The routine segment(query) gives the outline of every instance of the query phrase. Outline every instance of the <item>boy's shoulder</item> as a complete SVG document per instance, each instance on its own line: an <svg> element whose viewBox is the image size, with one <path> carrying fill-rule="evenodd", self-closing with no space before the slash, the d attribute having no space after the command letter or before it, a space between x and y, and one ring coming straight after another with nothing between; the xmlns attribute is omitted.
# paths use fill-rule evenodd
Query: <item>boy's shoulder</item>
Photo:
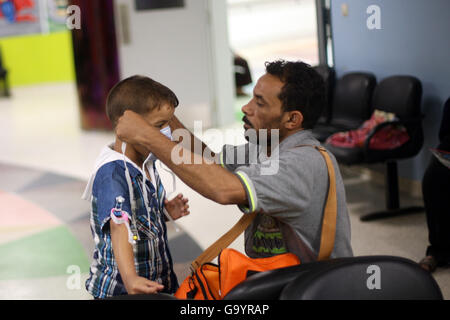
<svg viewBox="0 0 450 320"><path fill-rule="evenodd" d="M95 175L94 185L99 183L103 183L106 180L122 182L126 181L125 175L125 171L124 162L121 160L116 160L104 164L98 169ZM128 163L127 164L131 177L133 178L141 174L132 164Z"/></svg>
<svg viewBox="0 0 450 320"><path fill-rule="evenodd" d="M109 192L116 189L119 190L126 188L128 189L125 172L124 156L113 149L111 144L104 146L96 160L94 168L95 168L90 177L83 194L82 199L90 201L91 197L100 193ZM126 159L131 178L136 178L141 174L141 170L133 163L128 159Z"/></svg>

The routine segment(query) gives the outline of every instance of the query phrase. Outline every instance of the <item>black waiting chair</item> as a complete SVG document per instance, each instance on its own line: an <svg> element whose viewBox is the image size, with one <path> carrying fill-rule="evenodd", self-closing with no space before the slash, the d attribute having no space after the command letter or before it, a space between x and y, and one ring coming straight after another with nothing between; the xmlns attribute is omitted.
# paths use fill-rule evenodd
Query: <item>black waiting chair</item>
<svg viewBox="0 0 450 320"><path fill-rule="evenodd" d="M288 283L283 289L280 295L279 300L443 300L443 295L437 283L430 273L421 268L418 264L408 259L389 256L362 256L364 257L344 258L337 263L328 264L321 268L316 268L301 274L294 280Z"/></svg>
<svg viewBox="0 0 450 320"><path fill-rule="evenodd" d="M10 96L8 80L8 73L6 69L4 67L2 62L2 58L1 49L0 51L0 84L3 84L3 95L7 97L9 97Z"/></svg>
<svg viewBox="0 0 450 320"><path fill-rule="evenodd" d="M335 84L336 79L335 78L335 73L334 68L330 67L327 65L319 65L312 67L323 79L325 83L327 102L324 108L321 116L318 121L318 124L329 124L331 118L332 106L333 92Z"/></svg>
<svg viewBox="0 0 450 320"><path fill-rule="evenodd" d="M376 84L376 78L372 73L355 72L346 74L337 81L333 92L331 116L330 120L324 124L318 123L314 128L312 133L319 141L323 142L331 135L337 132L352 130L357 128L365 121L370 118L371 112L371 108L370 104L372 96L373 90Z"/></svg>
<svg viewBox="0 0 450 320"><path fill-rule="evenodd" d="M362 300L375 299L386 300L390 299L395 300L417 299L430 300L442 300L443 298L440 288L433 277L416 263L408 259L390 256L363 256L357 257L340 258L317 262L307 263L295 266L257 273L235 287L225 296L224 300L319 300L323 299L338 300Z"/></svg>
<svg viewBox="0 0 450 320"><path fill-rule="evenodd" d="M314 262L269 271L257 273L251 276L231 290L224 298L224 300L278 300L281 293L286 285L294 280L301 275L310 272L310 271L328 264L323 262Z"/></svg>
<svg viewBox="0 0 450 320"><path fill-rule="evenodd" d="M372 102L372 109L375 109L393 113L398 117L397 121L383 123L374 128L369 134L362 147L348 148L338 147L325 143L325 147L334 154L338 162L348 165L378 163L386 163L387 167L386 180L386 210L366 215L360 218L365 221L423 211L424 207L416 207L400 208L399 195L397 165L397 160L409 158L418 154L422 147L424 138L423 135L421 107L422 88L421 83L417 78L409 76L393 76L385 79L378 84L374 91ZM393 124L399 124L405 127L410 138L406 143L397 148L390 150L377 150L369 148L370 141L376 132L385 127Z"/></svg>

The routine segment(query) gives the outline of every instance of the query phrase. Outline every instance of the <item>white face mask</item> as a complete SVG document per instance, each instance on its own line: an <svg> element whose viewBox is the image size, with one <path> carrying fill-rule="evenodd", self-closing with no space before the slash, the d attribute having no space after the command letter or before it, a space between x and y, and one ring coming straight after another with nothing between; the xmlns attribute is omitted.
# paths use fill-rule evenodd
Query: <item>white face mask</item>
<svg viewBox="0 0 450 320"><path fill-rule="evenodd" d="M151 176L152 181L155 182L154 174L153 172L153 168L154 164L157 159L155 155L151 153L150 153L146 160L144 161L143 168L142 168L145 173L145 168L148 162L152 165L151 166L148 170ZM160 167L171 174L172 178L172 189L169 193L166 189L166 196L168 199L175 194L176 190L176 179L174 173L170 170L163 167L162 168L162 163L160 163ZM172 141L172 135L170 126L168 126L164 128L159 131L164 135L170 140Z"/></svg>
<svg viewBox="0 0 450 320"><path fill-rule="evenodd" d="M160 130L161 133L165 135L168 139L172 141L173 140L172 135L171 129L170 126L168 126Z"/></svg>
<svg viewBox="0 0 450 320"><path fill-rule="evenodd" d="M170 140L172 141L172 135L170 126L168 126L164 128L159 131L164 135ZM152 153L150 153L147 158L144 162L144 164L148 162L154 162L157 160L156 156Z"/></svg>

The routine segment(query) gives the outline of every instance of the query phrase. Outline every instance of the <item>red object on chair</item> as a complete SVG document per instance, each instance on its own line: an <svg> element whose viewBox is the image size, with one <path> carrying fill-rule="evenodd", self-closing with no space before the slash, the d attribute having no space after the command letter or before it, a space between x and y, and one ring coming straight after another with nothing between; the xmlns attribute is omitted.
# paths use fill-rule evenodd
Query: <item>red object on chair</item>
<svg viewBox="0 0 450 320"><path fill-rule="evenodd" d="M363 147L366 140L369 135L375 127L382 123L395 121L395 115L381 111L375 110L370 119L364 122L362 126L358 129L334 134L327 139L326 143L330 144L337 147L350 148L359 148ZM393 125L388 125L376 132L370 141L369 146L370 149L381 150L388 150L396 148L406 143L409 139L408 133L404 127L393 122Z"/></svg>

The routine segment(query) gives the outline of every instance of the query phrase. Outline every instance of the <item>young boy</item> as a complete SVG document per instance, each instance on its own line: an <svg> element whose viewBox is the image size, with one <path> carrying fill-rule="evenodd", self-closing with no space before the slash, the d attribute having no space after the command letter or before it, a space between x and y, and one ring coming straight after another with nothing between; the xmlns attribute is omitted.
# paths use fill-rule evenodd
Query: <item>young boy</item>
<svg viewBox="0 0 450 320"><path fill-rule="evenodd" d="M104 148L97 160L96 169L87 186L83 198L91 201L91 229L95 243L90 275L86 282L86 290L96 298L103 298L127 294L147 294L159 292L174 293L178 286L168 245L167 232L164 213L169 214L173 220L189 214L187 200L180 194L169 202L165 197L165 191L154 165L155 156L142 153L133 146L124 144L116 137L114 144ZM109 93L106 109L108 117L115 127L118 118L127 110L131 110L142 115L149 124L161 129L162 133L171 138L169 123L178 104L178 99L172 91L163 85L147 77L134 76L118 83Z"/></svg>

